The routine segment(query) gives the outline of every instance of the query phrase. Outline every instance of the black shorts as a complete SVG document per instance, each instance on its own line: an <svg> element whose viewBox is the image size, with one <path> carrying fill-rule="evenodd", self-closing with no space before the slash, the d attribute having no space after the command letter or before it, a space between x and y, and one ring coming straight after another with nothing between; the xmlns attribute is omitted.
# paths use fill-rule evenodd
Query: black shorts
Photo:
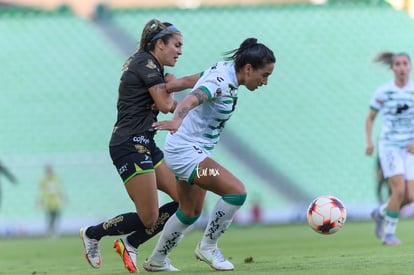
<svg viewBox="0 0 414 275"><path fill-rule="evenodd" d="M119 145L109 147L110 155L115 166L124 183L127 183L130 179L139 174L154 172L156 167L163 161L163 153L156 145L152 133L143 133L145 134L134 135L127 141Z"/></svg>

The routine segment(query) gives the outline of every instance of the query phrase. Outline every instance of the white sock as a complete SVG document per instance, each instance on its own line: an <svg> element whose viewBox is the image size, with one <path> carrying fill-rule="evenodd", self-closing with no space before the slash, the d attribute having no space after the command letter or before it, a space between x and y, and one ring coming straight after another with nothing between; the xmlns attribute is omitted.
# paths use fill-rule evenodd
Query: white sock
<svg viewBox="0 0 414 275"><path fill-rule="evenodd" d="M384 232L384 236L388 235L389 234L395 235L396 230L398 221L399 220L398 218L394 218L389 216L385 216Z"/></svg>
<svg viewBox="0 0 414 275"><path fill-rule="evenodd" d="M160 263L164 262L170 252L177 246L179 242L184 236L184 232L188 227L190 225L183 224L177 217L175 213L166 223L158 241L150 257L154 261Z"/></svg>
<svg viewBox="0 0 414 275"><path fill-rule="evenodd" d="M206 228L202 239L200 243L200 248L203 250L209 250L217 248L217 244L220 236L227 230L231 223L235 214L242 205L233 205L226 202L221 197L216 205L211 214Z"/></svg>

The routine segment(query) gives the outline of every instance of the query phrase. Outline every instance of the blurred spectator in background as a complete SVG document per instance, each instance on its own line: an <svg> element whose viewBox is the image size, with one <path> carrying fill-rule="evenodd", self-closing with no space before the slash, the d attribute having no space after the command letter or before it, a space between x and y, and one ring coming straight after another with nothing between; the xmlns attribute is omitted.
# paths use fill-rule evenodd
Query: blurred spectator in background
<svg viewBox="0 0 414 275"><path fill-rule="evenodd" d="M378 151L384 178L388 179L391 194L387 203L374 210L372 215L376 222L376 232L377 236L382 238L383 245L398 245L402 242L396 238L395 234L399 218L399 213L402 206L414 201L414 155L414 99L413 94L414 86L414 82L410 80L411 64L411 60L408 54L403 52L397 53L387 52L379 53L374 61L382 63L388 66L394 72L394 79L379 87L375 92L370 101L370 109L367 117L365 126L366 134L366 154L371 156L374 150L374 145L372 141L373 125L378 113L382 116L382 124L380 137L378 145Z"/></svg>
<svg viewBox="0 0 414 275"><path fill-rule="evenodd" d="M15 176L0 162L0 176L1 174L4 175L11 183L16 184L17 182L17 180ZM1 210L2 195L1 184L0 185L0 208ZM0 182L1 183L1 180Z"/></svg>
<svg viewBox="0 0 414 275"><path fill-rule="evenodd" d="M57 226L61 211L62 206L65 200L62 181L55 173L52 166L48 164L45 167L45 172L39 183L39 198L38 202L40 207L46 211L46 217L47 235L53 237L57 236Z"/></svg>
<svg viewBox="0 0 414 275"><path fill-rule="evenodd" d="M251 223L254 224L259 224L262 220L262 209L261 205L260 200L259 198L255 198L252 202L251 207Z"/></svg>

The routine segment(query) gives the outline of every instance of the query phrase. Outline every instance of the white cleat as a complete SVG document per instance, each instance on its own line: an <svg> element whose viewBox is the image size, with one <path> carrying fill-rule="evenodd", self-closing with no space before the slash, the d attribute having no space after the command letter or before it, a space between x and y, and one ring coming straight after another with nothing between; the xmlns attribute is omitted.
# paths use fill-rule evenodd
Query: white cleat
<svg viewBox="0 0 414 275"><path fill-rule="evenodd" d="M87 227L85 227L80 229L80 238L82 239L84 246L84 255L88 263L94 268L98 268L101 266L102 262L100 253L99 242L98 240L87 237L86 233Z"/></svg>
<svg viewBox="0 0 414 275"><path fill-rule="evenodd" d="M229 271L234 270L234 267L232 263L226 259L225 259L218 248L216 248L212 250L201 250L200 248L200 244L198 244L195 251L195 256L198 260L206 262L209 266L216 270L221 271Z"/></svg>
<svg viewBox="0 0 414 275"><path fill-rule="evenodd" d="M114 244L114 248L116 252L120 255L121 259L123 260L124 266L130 273L138 273L138 270L136 264L137 253L137 249L130 245L127 240L127 237L122 237L121 239L115 240Z"/></svg>
<svg viewBox="0 0 414 275"><path fill-rule="evenodd" d="M179 269L175 268L170 262L168 258L163 262L158 262L152 261L152 259L151 258L147 258L143 264L143 267L146 271L151 272L155 272L174 271L179 271Z"/></svg>
<svg viewBox="0 0 414 275"><path fill-rule="evenodd" d="M402 242L393 234L386 234L383 239L382 242L383 245L396 246L401 244Z"/></svg>
<svg viewBox="0 0 414 275"><path fill-rule="evenodd" d="M378 207L371 212L371 216L372 218L375 222L375 233L378 238L383 238L383 230L385 217L380 213L379 207Z"/></svg>

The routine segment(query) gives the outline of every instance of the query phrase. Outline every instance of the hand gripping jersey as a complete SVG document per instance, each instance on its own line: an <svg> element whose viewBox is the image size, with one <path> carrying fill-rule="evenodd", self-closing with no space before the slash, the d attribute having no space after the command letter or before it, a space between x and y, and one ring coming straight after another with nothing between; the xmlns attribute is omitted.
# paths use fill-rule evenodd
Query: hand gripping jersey
<svg viewBox="0 0 414 275"><path fill-rule="evenodd" d="M173 134L174 138L171 140L180 139L197 143L202 146L207 150L212 150L218 142L226 121L230 119L237 103L237 92L238 84L234 64L226 62L220 62L213 66L202 74L202 76L192 90L201 89L208 97L208 101L194 108L187 114L177 132Z"/></svg>
<svg viewBox="0 0 414 275"><path fill-rule="evenodd" d="M390 81L377 89L372 98L369 106L380 113L382 117L382 124L380 138L381 145L390 146L403 148L408 146L414 139L414 82L410 81L402 88L397 87L393 81Z"/></svg>

